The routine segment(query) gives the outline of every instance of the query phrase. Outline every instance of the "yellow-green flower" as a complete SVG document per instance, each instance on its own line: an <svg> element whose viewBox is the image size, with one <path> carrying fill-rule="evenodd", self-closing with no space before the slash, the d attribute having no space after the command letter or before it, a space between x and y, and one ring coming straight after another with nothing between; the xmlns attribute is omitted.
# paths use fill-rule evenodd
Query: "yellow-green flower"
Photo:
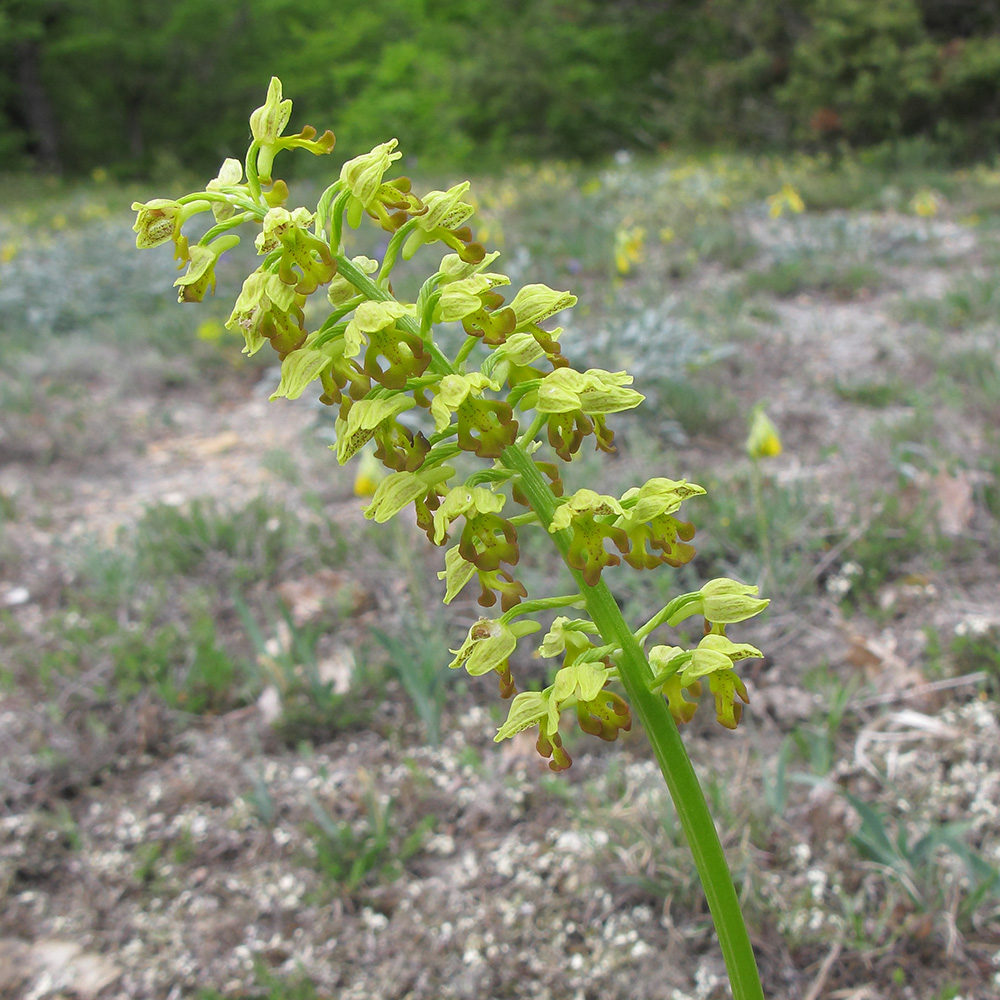
<svg viewBox="0 0 1000 1000"><path fill-rule="evenodd" d="M226 193L226 188L238 188L240 194L245 196L247 188L241 185L243 168L241 163L233 158L226 158L223 163L217 176L208 182L205 191L216 193ZM236 212L235 206L213 201L212 210L217 222L221 222L232 218Z"/></svg>
<svg viewBox="0 0 1000 1000"><path fill-rule="evenodd" d="M190 201L185 204L168 199L154 199L146 203L134 202L131 207L138 215L132 230L137 233L136 246L140 249L153 248L173 239L175 245L175 258L183 263L191 260L187 240L182 233L182 228L186 221L196 214L211 209L211 203L205 200Z"/></svg>
<svg viewBox="0 0 1000 1000"><path fill-rule="evenodd" d="M215 289L215 280L214 268L221 254L235 246L240 242L238 235L233 234L220 237L207 246L197 245L190 248L190 262L187 272L175 281L174 285L179 288L178 302L202 301L207 291Z"/></svg>
<svg viewBox="0 0 1000 1000"><path fill-rule="evenodd" d="M292 107L292 101L282 99L282 83L277 77L271 77L265 104L254 111L250 118L251 131L254 141L258 146L256 169L261 184L270 185L273 160L279 149L304 148L317 155L328 153L333 149L335 142L334 134L328 130L316 140L316 129L306 125L299 134L283 137L282 134L290 118Z"/></svg>

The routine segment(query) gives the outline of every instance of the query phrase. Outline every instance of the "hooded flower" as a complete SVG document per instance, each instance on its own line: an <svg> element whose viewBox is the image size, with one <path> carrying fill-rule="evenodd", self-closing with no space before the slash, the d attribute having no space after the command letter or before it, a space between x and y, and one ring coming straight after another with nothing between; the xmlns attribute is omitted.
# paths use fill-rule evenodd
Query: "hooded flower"
<svg viewBox="0 0 1000 1000"><path fill-rule="evenodd" d="M434 542L439 545L445 542L450 524L460 516L465 520L458 550L463 559L484 571L497 571L502 563L512 566L518 563L519 553L516 530L510 522L498 515L506 498L482 487L458 486L449 491L434 515Z"/></svg>
<svg viewBox="0 0 1000 1000"><path fill-rule="evenodd" d="M535 725L540 728L536 748L543 757L550 758L549 768L555 771L567 769L572 762L562 745L559 729L560 716L563 711L574 710L579 724L584 731L608 741L614 741L620 732L631 729L631 713L623 698L605 689L610 677L605 665L599 662L583 661L563 668L557 673L553 684L541 692L524 692L518 695L511 704L507 719L498 731L494 742L499 742Z"/></svg>
<svg viewBox="0 0 1000 1000"><path fill-rule="evenodd" d="M604 550L604 540L609 538L622 554L628 552L630 543L627 534L621 529L599 519L616 514L621 515L623 511L617 500L610 496L602 496L589 489L581 489L557 508L549 529L551 533L571 527L573 536L566 558L567 564L581 572L588 586L596 586L604 567L619 565L620 557Z"/></svg>
<svg viewBox="0 0 1000 1000"><path fill-rule="evenodd" d="M334 148L335 135L328 129L317 141L315 128L306 125L298 135L281 136L291 116L292 101L282 99L282 83L277 77L271 77L265 104L254 111L250 118L250 127L254 142L258 145L256 161L256 171L261 184L268 185L272 183L272 166L274 158L281 149L304 148L316 155L328 153Z"/></svg>
<svg viewBox="0 0 1000 1000"><path fill-rule="evenodd" d="M268 254L277 250L281 251L277 269L278 276L286 283L295 286L296 291L304 295L311 294L320 285L327 284L336 273L337 266L327 243L309 231L314 216L302 207L290 212L280 206L269 210L263 220L261 233L257 236L255 244L259 254Z"/></svg>
<svg viewBox="0 0 1000 1000"><path fill-rule="evenodd" d="M493 671L499 674L502 697L509 697L515 690L509 667L509 659L515 650L518 639L537 631L540 627L536 621L522 620L508 624L500 620L481 618L470 628L467 638L459 650L452 650L455 657L449 665L452 669L462 667L472 676L480 676Z"/></svg>
<svg viewBox="0 0 1000 1000"><path fill-rule="evenodd" d="M702 615L711 623L721 625L737 623L755 616L768 606L770 600L757 598L759 588L754 585L747 585L728 578L716 578L704 584L700 591L683 595L671 602L676 608L667 619L667 624L673 627L692 615Z"/></svg>
<svg viewBox="0 0 1000 1000"><path fill-rule="evenodd" d="M452 374L443 377L434 390L434 398L430 407L438 432L446 430L450 425L452 413L457 419L457 440L460 447L481 457L498 458L505 447L513 444L517 435L518 423L513 417L513 409L506 401L485 399L482 393L487 389L497 390L500 386L477 372L466 375Z"/></svg>
<svg viewBox="0 0 1000 1000"><path fill-rule="evenodd" d="M384 182L383 174L402 154L396 151L397 139L392 139L373 148L370 152L347 161L341 169L340 182L349 194L346 206L348 223L353 229L358 227L365 212L378 221L385 231L394 232L411 216L425 212L422 201L410 192L410 182L405 176Z"/></svg>
<svg viewBox="0 0 1000 1000"><path fill-rule="evenodd" d="M207 211L213 206L208 200L198 200L182 203L167 199L154 199L146 203L134 202L131 207L138 214L132 230L137 233L136 246L140 249L150 249L171 240L175 243L175 258L183 263L191 259L188 247L188 239L182 235L182 228L186 221L196 214Z"/></svg>
<svg viewBox="0 0 1000 1000"><path fill-rule="evenodd" d="M214 291L216 282L214 268L220 256L226 251L236 246L240 241L238 236L232 234L219 237L207 246L197 245L190 248L190 262L187 272L175 281L174 286L179 287L178 302L202 301L207 291Z"/></svg>
<svg viewBox="0 0 1000 1000"><path fill-rule="evenodd" d="M227 329L243 334L246 344L243 352L251 356L261 348L266 340L272 340L279 352L284 353L295 348L305 338L300 298L292 286L282 281L275 272L262 268L247 276L226 325Z"/></svg>
<svg viewBox="0 0 1000 1000"><path fill-rule="evenodd" d="M746 685L733 669L735 661L749 657L759 657L764 654L750 644L738 644L719 634L709 634L702 639L694 650L685 650L668 646L655 646L649 652L649 662L655 674L649 686L654 690L659 688L666 697L672 714L678 723L689 721L697 707L695 703L686 701L683 696L684 690L696 696L701 692L701 680L706 678L714 696L717 721L726 728L735 729L741 717L742 704L749 701Z"/></svg>
<svg viewBox="0 0 1000 1000"><path fill-rule="evenodd" d="M630 536L633 550L624 558L636 569L650 569L664 563L676 567L688 562L695 555L695 548L689 544L695 533L694 524L677 519L674 515L686 498L705 494L705 490L696 484L659 477L648 480L642 487L629 489L621 499L626 514L616 523Z"/></svg>
<svg viewBox="0 0 1000 1000"><path fill-rule="evenodd" d="M425 243L440 241L455 251L462 260L476 265L485 259L485 249L473 240L471 231L463 224L474 212L473 206L461 199L469 190L470 182L466 181L452 187L447 191L431 191L422 200L427 212L415 217L416 226L403 245L402 254L405 261L411 259L419 247Z"/></svg>

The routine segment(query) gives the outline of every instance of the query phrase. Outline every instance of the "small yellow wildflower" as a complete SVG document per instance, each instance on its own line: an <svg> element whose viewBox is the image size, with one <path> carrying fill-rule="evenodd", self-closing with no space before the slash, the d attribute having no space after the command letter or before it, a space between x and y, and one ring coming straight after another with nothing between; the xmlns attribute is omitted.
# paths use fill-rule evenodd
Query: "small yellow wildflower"
<svg viewBox="0 0 1000 1000"><path fill-rule="evenodd" d="M225 332L224 326L216 320L206 320L199 325L196 330L196 335L200 340L212 342L220 339Z"/></svg>
<svg viewBox="0 0 1000 1000"><path fill-rule="evenodd" d="M786 209L795 214L801 214L805 209L805 205L800 195L791 184L785 183L777 194L768 197L769 213L772 218L779 218Z"/></svg>
<svg viewBox="0 0 1000 1000"><path fill-rule="evenodd" d="M935 191L928 189L921 189L914 195L909 204L911 211L920 216L926 218L933 217L937 215L942 203L941 196Z"/></svg>
<svg viewBox="0 0 1000 1000"><path fill-rule="evenodd" d="M629 225L630 220L626 220L615 233L614 258L617 271L622 276L627 275L635 264L639 263L643 257L643 249L646 233L643 227Z"/></svg>
<svg viewBox="0 0 1000 1000"><path fill-rule="evenodd" d="M763 406L756 406L752 414L750 429L746 445L747 451L751 458L756 459L767 457L774 457L780 455L782 450L782 443L776 427L764 412Z"/></svg>
<svg viewBox="0 0 1000 1000"><path fill-rule="evenodd" d="M361 497L369 497L374 495L378 486L385 474L381 466L370 449L366 448L361 454L354 483L354 495Z"/></svg>

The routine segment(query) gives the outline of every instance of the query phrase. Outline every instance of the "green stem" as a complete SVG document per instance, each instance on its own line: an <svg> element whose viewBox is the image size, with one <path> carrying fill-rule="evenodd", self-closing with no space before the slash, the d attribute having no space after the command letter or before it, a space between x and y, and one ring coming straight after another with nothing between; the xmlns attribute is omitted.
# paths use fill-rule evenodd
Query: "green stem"
<svg viewBox="0 0 1000 1000"><path fill-rule="evenodd" d="M594 587L587 586L578 570L572 572L585 600L588 613L606 641L622 648L617 667L630 702L645 730L670 793L700 877L725 960L734 1000L763 1000L763 992L752 947L725 855L702 789L676 725L662 696L647 689L651 673L646 657L621 614L620 609L603 579ZM500 461L521 475L521 488L545 525L550 524L556 508L555 498L529 456L515 445L504 450ZM553 540L565 558L571 539L569 530L553 533Z"/></svg>
<svg viewBox="0 0 1000 1000"><path fill-rule="evenodd" d="M692 603L701 599L701 592L693 592L680 595L672 600L633 634L641 645L655 629L672 617L687 604Z"/></svg>
<svg viewBox="0 0 1000 1000"><path fill-rule="evenodd" d="M548 418L548 414L536 414L528 428L524 431L518 439L517 444L520 448L525 448L532 443L539 432L545 424Z"/></svg>
<svg viewBox="0 0 1000 1000"><path fill-rule="evenodd" d="M479 342L478 338L469 336L463 343L453 363L455 368L460 371L465 361Z"/></svg>

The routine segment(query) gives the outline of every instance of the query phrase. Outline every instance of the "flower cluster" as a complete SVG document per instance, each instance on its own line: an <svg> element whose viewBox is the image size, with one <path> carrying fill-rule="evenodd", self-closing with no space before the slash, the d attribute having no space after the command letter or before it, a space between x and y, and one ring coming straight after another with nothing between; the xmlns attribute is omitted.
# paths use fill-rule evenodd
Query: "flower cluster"
<svg viewBox="0 0 1000 1000"><path fill-rule="evenodd" d="M245 280L226 326L242 335L248 355L270 343L281 361L281 377L272 397L293 399L310 390L336 411L336 456L342 464L361 453L387 470L379 480L366 466L367 518L381 523L409 508L432 544L446 548L444 578L448 604L475 579L482 608L500 605L500 617L477 620L451 664L475 675L497 673L502 696L514 698L497 740L537 725L539 751L557 771L571 763L560 736L560 718L570 712L585 733L610 741L632 726L631 708L616 690L622 649L589 618L555 618L537 653L557 661L551 684L540 691L517 691L510 663L520 640L541 627L527 616L553 608L587 607L592 592L604 587L603 574L624 562L636 570L681 566L694 556L694 526L677 513L684 502L705 492L693 483L659 477L612 497L585 488L565 497L558 463L536 453L548 445L554 459L569 463L589 441L599 451L615 450L608 419L643 402L627 372L573 369L562 352L557 317L576 303L575 295L540 284L526 284L507 302L508 277L492 268L498 256L474 240L467 223L473 211L466 182L418 197L406 178L386 179L386 173L401 156L393 139L346 163L313 210L286 207L288 187L272 177L275 157L285 149L303 148L317 155L331 152L335 137L309 128L285 137L292 107L274 78L265 103L251 117L252 140L244 166L229 158L204 190L174 201L159 199L135 206L139 248L171 242L186 273L176 281L181 301L197 301L214 288L217 259L240 240L231 230L247 222L260 227L254 243L261 263ZM720 723L734 728L748 693L733 664L760 651L725 637L725 624L743 620L767 605L741 584L723 579L672 603L634 636L642 642L660 624L675 625L690 613L704 614L707 634L693 651L657 644L648 653L650 687L663 693L675 718L690 719L703 679L710 685ZM556 597L532 597L517 576L522 531L537 530L553 539L573 573L580 592ZM394 267L429 248L443 250L412 303L398 300L389 284ZM344 227L358 227L367 217L389 234L382 261L345 255ZM440 323L459 324L466 337L456 356L446 356L434 338ZM192 246L182 231L190 218L210 211L215 224ZM464 479L456 470L463 452L485 461L484 467Z"/></svg>

